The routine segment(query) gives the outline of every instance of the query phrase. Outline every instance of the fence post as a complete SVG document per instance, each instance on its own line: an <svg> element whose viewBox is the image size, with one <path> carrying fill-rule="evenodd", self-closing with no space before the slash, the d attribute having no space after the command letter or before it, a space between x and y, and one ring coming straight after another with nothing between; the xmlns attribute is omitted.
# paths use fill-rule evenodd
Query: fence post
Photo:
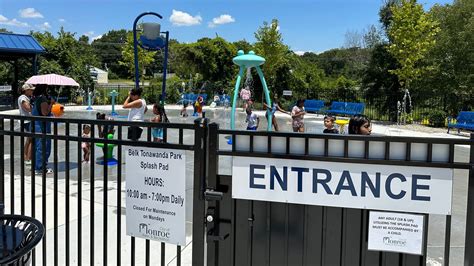
<svg viewBox="0 0 474 266"><path fill-rule="evenodd" d="M219 215L219 200L205 199L207 203L206 217L207 223L206 229L207 239L207 265L218 265L218 254L219 242L215 239L219 239L219 227L218 223ZM216 123L209 124L208 137L208 146L206 159L207 161L207 188L211 191L216 191L218 183L217 181L218 167L218 157L217 152L219 145L218 131L219 127ZM207 219L208 214L214 217L211 221Z"/></svg>
<svg viewBox="0 0 474 266"><path fill-rule="evenodd" d="M467 266L474 265L474 179L474 146L473 141L474 143L474 133L471 133L470 138L471 142L470 147L470 163L468 181L468 196L467 203L466 226L465 250L464 253L464 265Z"/></svg>
<svg viewBox="0 0 474 266"><path fill-rule="evenodd" d="M4 212L5 184L5 180L4 163L1 163L0 166L0 214L1 216ZM4 119L5 118L1 117L0 125L0 129L2 132L0 135L0 158L4 158L4 132L3 134L4 128ZM13 158L10 159L13 160Z"/></svg>
<svg viewBox="0 0 474 266"><path fill-rule="evenodd" d="M201 266L205 266L205 223L204 225L205 217L205 202L204 197L206 173L206 152L207 144L206 146L207 130L207 119L195 119L194 124L195 139L194 142L194 180L193 203L193 234L192 265Z"/></svg>

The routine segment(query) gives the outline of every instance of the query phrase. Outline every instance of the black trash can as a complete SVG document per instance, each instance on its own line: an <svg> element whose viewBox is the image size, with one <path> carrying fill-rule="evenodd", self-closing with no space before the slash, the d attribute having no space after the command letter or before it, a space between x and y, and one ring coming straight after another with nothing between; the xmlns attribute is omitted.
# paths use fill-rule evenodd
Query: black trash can
<svg viewBox="0 0 474 266"><path fill-rule="evenodd" d="M6 265L10 266L17 265L30 265L31 261L31 252L35 246L39 243L44 235L45 230L43 225L37 220L30 217L18 215L0 215L0 265Z"/></svg>

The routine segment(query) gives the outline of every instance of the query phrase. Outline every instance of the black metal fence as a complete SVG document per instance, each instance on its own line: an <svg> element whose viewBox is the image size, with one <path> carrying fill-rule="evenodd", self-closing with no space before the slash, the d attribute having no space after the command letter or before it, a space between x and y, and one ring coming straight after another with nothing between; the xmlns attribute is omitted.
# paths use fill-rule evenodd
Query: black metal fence
<svg viewBox="0 0 474 266"><path fill-rule="evenodd" d="M474 188L472 180L474 172L474 135L469 139L453 139L398 137L376 137L372 136L295 134L291 133L219 130L217 124L209 124L209 139L219 141L209 142L208 155L209 162L206 188L213 196L220 193L221 197L208 197L207 212L213 215L214 221L207 226L208 247L207 252L207 265L426 265L428 253L433 257L442 257L444 265L449 265L452 251L458 248L452 244L452 238L457 239L461 236L459 226L464 222L462 217L456 216L454 225L451 215L442 216L425 214L425 230L423 256L368 250L368 220L369 210L318 206L235 199L231 197L232 179L240 177L233 176L228 166L234 156L267 158L272 159L323 161L379 165L419 166L441 168L451 168L463 172L455 174L455 183L469 178L469 193L461 195L454 192L455 197L468 197L465 254L466 265L473 265L472 227ZM442 253L427 249L428 236L443 235ZM395 145L402 145L405 152L397 155L393 153ZM460 265L463 256L458 252L452 265ZM232 145L227 144L226 136L232 139ZM467 150L462 149L462 145L467 145ZM470 149L470 154L466 153Z"/></svg>
<svg viewBox="0 0 474 266"><path fill-rule="evenodd" d="M27 215L39 219L46 226L46 237L33 255L33 265L114 264L140 265L171 264L181 265L183 252L189 252L189 246L182 247L129 237L124 233L124 182L126 178L123 169L123 146L166 148L185 150L193 163L185 168L193 186L188 192L192 195L192 227L189 222L187 230L192 236L192 265L425 265L430 252L443 259L444 265L458 265L462 259L470 266L474 261L474 175L474 134L470 139L458 139L306 134L220 130L217 124L208 125L205 119L196 120L194 124L164 124L164 143L151 142L151 132L153 123L31 117L27 120L22 116L0 115L0 155L5 159L0 165L0 201L5 203L7 213ZM467 198L467 205L459 212L466 213L467 219L457 213L442 216L425 214L424 252L422 256L367 250L368 210L235 199L231 197L232 185L232 160L234 156L276 159L323 161L377 165L412 166L455 169L454 179L465 189L452 196ZM103 152L107 154L108 144L116 145L118 166L108 166L106 156L103 165L96 165L95 161L102 149L91 149L91 164L82 164L82 146L84 142L105 144ZM42 147L42 154L34 155L31 169L26 165L22 154L27 137L35 138ZM46 149L50 140L52 145L51 162L54 171L49 175L45 170L35 173L35 156L47 157ZM143 139L136 141L125 140L124 133L129 126L145 127ZM99 126L112 125L117 130L113 139L100 138L95 127ZM428 243L433 234L442 236L441 252L429 250ZM452 241L465 238L464 254L452 255L456 248ZM38 123L40 130L25 131L23 125L30 120ZM82 127L86 124L91 125L91 138L82 137ZM47 129L47 124L51 124L51 133ZM227 144L229 135L233 144Z"/></svg>
<svg viewBox="0 0 474 266"><path fill-rule="evenodd" d="M123 168L124 157L122 146L155 147L185 150L194 161L195 169L189 168L187 175L204 176L203 169L196 166L202 165L202 150L206 129L199 119L193 124L164 124L164 143L151 142L151 128L157 124L135 122L50 118L33 117L26 119L20 116L0 115L0 156L6 159L0 165L0 201L5 203L5 213L19 214L33 217L41 221L46 227L46 234L41 244L33 254L33 265L69 265L98 264L105 265L114 264L143 265L172 263L180 266L182 250L190 247L182 247L126 236L123 221L125 213L124 202L125 197L124 184L126 178ZM40 155L33 154L31 168L25 164L23 153L26 140L31 137L43 147ZM100 156L101 148L95 148L95 143L104 143L103 153L107 154L108 144L116 145L117 166L108 166L107 155L103 157L104 165L97 165L95 159ZM47 157L47 145L52 144L50 163L54 173L48 174L46 170L35 171L35 156ZM140 141L132 141L125 139L124 131L130 126L140 126L146 129ZM114 139L99 138L97 126L113 125L116 131ZM83 163L82 143L91 143L90 163ZM39 132L33 126L31 132L24 131L24 124L31 121L41 124ZM91 138L82 137L82 125L91 125ZM47 129L47 124L51 124L51 133Z"/></svg>
<svg viewBox="0 0 474 266"><path fill-rule="evenodd" d="M447 117L449 116L456 117L459 111L465 111L474 110L474 95L469 95L461 98L455 95L436 95L424 93L420 93L412 92L411 99L406 98L406 107L409 114L406 121L421 124L427 124L431 114L437 112L441 112ZM365 103L365 109L364 114L373 120L384 121L389 121L396 122L398 109L397 101L403 104L404 92L392 92L392 94L383 94L374 95L358 90L343 90L339 92L335 89L333 94L326 94L322 93L317 95L309 95L309 97L325 101L328 109L332 101L353 102L360 102Z"/></svg>

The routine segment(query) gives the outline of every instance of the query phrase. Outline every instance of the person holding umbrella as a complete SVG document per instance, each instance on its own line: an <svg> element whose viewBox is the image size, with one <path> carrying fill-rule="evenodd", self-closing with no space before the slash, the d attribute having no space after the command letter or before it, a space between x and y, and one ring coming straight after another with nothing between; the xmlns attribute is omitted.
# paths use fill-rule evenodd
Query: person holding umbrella
<svg viewBox="0 0 474 266"><path fill-rule="evenodd" d="M47 94L48 86L44 84L37 84L33 94L35 96L32 111L33 116L47 117L51 116L51 110L54 100ZM54 173L52 169L47 167L48 161L51 151L51 139L47 138L45 141L46 143L45 156L43 156L43 147L41 138L35 138L34 146L35 148L35 170L37 174L41 174L44 170L48 174ZM51 133L51 122L39 121L35 121L34 128L36 133Z"/></svg>

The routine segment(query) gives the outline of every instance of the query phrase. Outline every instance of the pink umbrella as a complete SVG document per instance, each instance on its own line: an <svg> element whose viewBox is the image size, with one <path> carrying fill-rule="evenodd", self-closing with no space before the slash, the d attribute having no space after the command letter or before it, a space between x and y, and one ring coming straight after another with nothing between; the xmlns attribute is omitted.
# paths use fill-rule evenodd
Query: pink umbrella
<svg viewBox="0 0 474 266"><path fill-rule="evenodd" d="M33 76L24 83L36 85L39 84L53 85L60 86L70 86L79 87L79 84L73 79L68 77L55 74L48 74L44 75L39 75Z"/></svg>

